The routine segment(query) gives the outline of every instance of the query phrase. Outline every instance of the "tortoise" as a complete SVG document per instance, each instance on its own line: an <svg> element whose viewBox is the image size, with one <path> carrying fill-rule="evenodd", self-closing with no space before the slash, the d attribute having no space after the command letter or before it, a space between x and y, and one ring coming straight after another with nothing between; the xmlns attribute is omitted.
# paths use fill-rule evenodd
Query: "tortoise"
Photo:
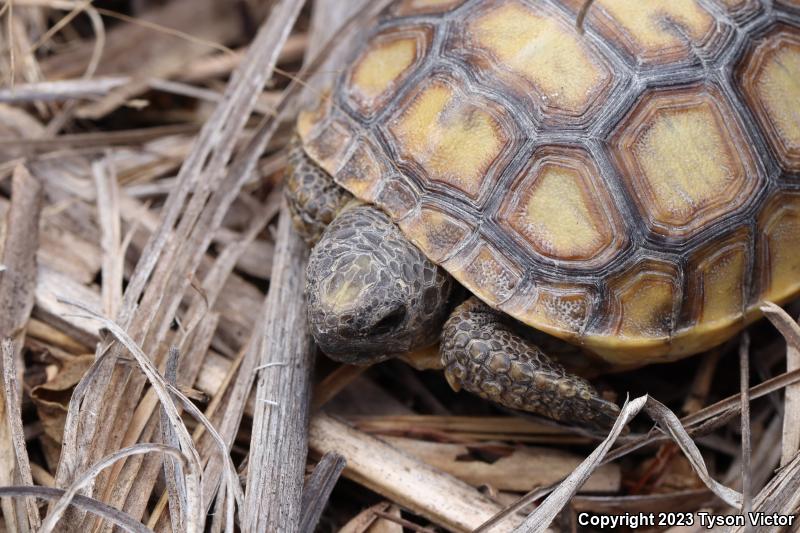
<svg viewBox="0 0 800 533"><path fill-rule="evenodd" d="M784 303L800 293L800 4L797 0L597 0L582 14L584 0L397 0L382 9L368 29L348 39L349 61L316 105L298 115L286 194L297 228L311 245L306 291L310 329L322 350L337 361L364 365L440 343L441 365L450 384L506 406L589 427L609 427L619 410L616 405L550 355L553 337L577 347L584 358L626 368L673 360L705 351L726 341L759 316L762 302ZM459 303L459 286L472 294Z"/></svg>

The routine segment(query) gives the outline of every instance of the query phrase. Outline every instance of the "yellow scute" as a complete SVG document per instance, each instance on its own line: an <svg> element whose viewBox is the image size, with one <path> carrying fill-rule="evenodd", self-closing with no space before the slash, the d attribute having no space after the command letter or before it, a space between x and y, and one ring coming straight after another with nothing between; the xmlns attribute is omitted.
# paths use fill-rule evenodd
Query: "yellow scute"
<svg viewBox="0 0 800 533"><path fill-rule="evenodd" d="M316 108L312 109L305 109L299 112L296 128L298 134L303 141L307 140L312 136L312 132L330 112L331 95L327 92L322 95Z"/></svg>
<svg viewBox="0 0 800 533"><path fill-rule="evenodd" d="M599 87L605 85L610 75L588 48L575 29L542 10L536 12L516 3L509 3L488 12L470 23L469 31L477 45L489 51L497 57L502 67L507 68L526 79L536 87L545 105L573 113L583 110Z"/></svg>
<svg viewBox="0 0 800 533"><path fill-rule="evenodd" d="M767 112L785 147L794 151L800 150L800 44L795 43L788 44L775 50L764 65L757 81L756 91Z"/></svg>
<svg viewBox="0 0 800 533"><path fill-rule="evenodd" d="M365 99L372 99L376 98L389 88L394 81L413 64L417 56L417 41L413 38L402 38L381 42L377 42L368 48L365 54L358 63L353 73L352 82L353 88L359 92Z"/></svg>
<svg viewBox="0 0 800 533"><path fill-rule="evenodd" d="M566 289L554 286L552 287L540 287L534 306L529 309L526 314L539 325L540 329L563 333L567 332L579 333L585 324L590 304L588 294L582 291L580 287L570 287Z"/></svg>
<svg viewBox="0 0 800 533"><path fill-rule="evenodd" d="M661 48L686 46L686 36L695 42L701 41L714 25L714 20L711 14L701 7L697 0L598 0L595 7L604 9L627 34L634 40L637 45L647 51L655 51Z"/></svg>
<svg viewBox="0 0 800 533"><path fill-rule="evenodd" d="M800 197L796 196L791 197L787 196L784 201L784 208L771 220L769 226L765 229L767 242L769 277L769 285L762 299L780 302L800 288Z"/></svg>
<svg viewBox="0 0 800 533"><path fill-rule="evenodd" d="M746 257L743 247L739 247L724 254L706 266L702 273L703 279L703 304L700 317L700 322L707 323L722 320L732 320L741 315L743 310L743 289L742 284L746 266Z"/></svg>
<svg viewBox="0 0 800 533"><path fill-rule="evenodd" d="M504 142L498 122L476 102L464 95L458 95L445 83L437 81L423 89L390 127L403 153L421 165L431 180L447 183L473 197L477 196L484 178L491 164L501 152Z"/></svg>
<svg viewBox="0 0 800 533"><path fill-rule="evenodd" d="M583 189L581 176L573 170L551 166L545 168L535 183L524 209L524 219L520 221L528 234L535 236L542 249L559 258L578 259L594 255L605 243L602 220L597 220L597 216L590 208L591 199Z"/></svg>
<svg viewBox="0 0 800 533"><path fill-rule="evenodd" d="M728 190L740 180L743 174L740 161L734 157L735 151L726 133L721 130L708 102L682 109L659 111L634 147L634 153L644 172L644 179L651 193L658 219L664 223L682 226L694 221L707 207L718 203L721 192Z"/></svg>
<svg viewBox="0 0 800 533"><path fill-rule="evenodd" d="M620 299L622 306L622 318L619 331L622 336L652 338L666 337L669 333L671 312L675 290L673 284L663 277L643 275L621 295Z"/></svg>

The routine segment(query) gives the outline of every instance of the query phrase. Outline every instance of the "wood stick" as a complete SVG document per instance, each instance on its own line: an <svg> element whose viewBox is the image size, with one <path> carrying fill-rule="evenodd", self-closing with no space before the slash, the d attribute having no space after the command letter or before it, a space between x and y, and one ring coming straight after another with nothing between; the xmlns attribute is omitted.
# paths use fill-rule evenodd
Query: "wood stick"
<svg viewBox="0 0 800 533"><path fill-rule="evenodd" d="M0 373L15 372L17 383L21 383L23 368L20 353L24 340L25 325L30 316L33 307L36 282L36 251L38 247L38 231L42 200L42 188L40 183L30 175L26 168L20 165L15 168L12 178L12 201L3 223L2 260L3 269L0 273L0 337L15 340L5 363L16 365L16 369L9 369L0 361ZM15 485L19 464L15 455L12 429L6 422L8 416L16 416L17 412L6 412L18 404L20 398L8 399L0 393L0 485ZM28 521L21 509L12 499L3 498L0 503L7 531L28 531Z"/></svg>
<svg viewBox="0 0 800 533"><path fill-rule="evenodd" d="M16 349L10 338L2 339L2 362L3 392L0 396L0 416L5 416L0 421L0 435L4 444L11 440L11 445L0 450L0 459L4 468L8 468L4 475L12 479L12 483L27 486L33 486L33 482L25 439L20 407L21 392L14 363L14 358ZM7 527L17 527L21 532L38 531L41 526L41 520L36 502L33 498L25 498L23 506L18 505L12 500L3 500L2 509Z"/></svg>
<svg viewBox="0 0 800 533"><path fill-rule="evenodd" d="M175 125L157 126L138 129L68 134L61 135L55 138L21 138L3 139L3 145L7 147L23 147L33 152L45 152L61 148L95 148L99 151L109 146L116 145L135 144L144 143L163 136L196 133L199 127L194 124L177 124Z"/></svg>
<svg viewBox="0 0 800 533"><path fill-rule="evenodd" d="M78 342L73 338L56 329L50 324L32 318L27 322L26 331L28 339L33 338L60 349L75 355L85 354L91 352L88 347Z"/></svg>
<svg viewBox="0 0 800 533"><path fill-rule="evenodd" d="M567 476L581 463L582 457L563 451L547 447L513 447L495 443L469 446L460 444L442 443L395 437L386 437L382 439L402 451L417 458L474 486L488 485L497 490L524 492L554 484ZM620 466L608 463L595 470L580 490L584 492L614 493L619 491L621 483ZM491 454L495 453L496 460L486 461L479 456L481 451ZM478 456L473 458L472 452L478 452Z"/></svg>
<svg viewBox="0 0 800 533"><path fill-rule="evenodd" d="M284 206L280 215L272 281L268 301L261 355L247 479L246 504L244 531L298 531L300 518L303 477L307 452L307 432L311 390L311 376L314 351L307 325L303 293L307 248L299 236L293 229L288 208Z"/></svg>
<svg viewBox="0 0 800 533"><path fill-rule="evenodd" d="M722 349L718 348L704 355L699 367L696 373L689 393L682 409L683 413L690 414L695 412L702 408L705 404L712 384L714 375L719 361L722 354Z"/></svg>
<svg viewBox="0 0 800 533"><path fill-rule="evenodd" d="M324 405L341 391L368 368L367 366L361 366L342 364L318 383L315 387L313 397L312 409L316 410Z"/></svg>
<svg viewBox="0 0 800 533"><path fill-rule="evenodd" d="M331 494L346 464L346 460L339 454L334 452L327 452L314 468L303 489L302 502L302 513L300 523L300 531L314 531Z"/></svg>
<svg viewBox="0 0 800 533"><path fill-rule="evenodd" d="M572 434L554 425L541 424L521 417L501 416L465 416L415 415L353 416L348 417L348 421L361 430L371 434L404 435L424 434L441 436L441 440L458 441L468 440L475 441L507 440L522 442L547 442L587 444L593 442L588 438L578 434Z"/></svg>
<svg viewBox="0 0 800 533"><path fill-rule="evenodd" d="M0 275L0 337L14 337L18 351L22 345L20 336L30 316L33 307L36 282L36 253L38 246L38 236L39 220L42 204L42 187L38 180L31 176L26 168L20 165L15 168L12 179L12 200L3 225L2 261L3 269Z"/></svg>
<svg viewBox="0 0 800 533"><path fill-rule="evenodd" d="M318 454L334 451L340 453L347 461L344 475L444 528L460 532L471 531L501 511L502 507L469 485L422 462L402 452L382 441L357 430L325 414L318 414L312 418L309 435L309 447ZM522 522L519 517L512 516L502 524L502 531Z"/></svg>
<svg viewBox="0 0 800 533"><path fill-rule="evenodd" d="M99 312L102 308L101 297L98 292L76 281L67 275L52 269L41 263L37 270L37 282L35 290L35 307L33 311L34 317L63 333L76 342L84 346L94 346L99 337L99 327L97 323L84 317L75 315L74 309L63 303L62 299L69 299L73 301L80 301Z"/></svg>
<svg viewBox="0 0 800 533"><path fill-rule="evenodd" d="M307 325L303 290L307 248L292 227L289 212L284 204L280 215L273 266L259 375L248 465L245 501L247 522L243 526L243 531L298 531L301 510L302 486L307 450L307 436L311 394L311 375L314 351ZM352 6L340 1L315 1L314 16L324 12L331 16L322 24L312 22L312 37L307 51L306 63L315 58L316 52L341 23L341 18ZM272 18L279 9L299 9L303 2L295 2L296 6L291 8L291 2L284 1L274 6Z"/></svg>
<svg viewBox="0 0 800 533"><path fill-rule="evenodd" d="M33 101L61 101L76 98L92 98L103 94L130 81L129 77L116 76L91 79L81 79L50 81L17 85L13 88L0 88L0 102L9 103L23 103Z"/></svg>

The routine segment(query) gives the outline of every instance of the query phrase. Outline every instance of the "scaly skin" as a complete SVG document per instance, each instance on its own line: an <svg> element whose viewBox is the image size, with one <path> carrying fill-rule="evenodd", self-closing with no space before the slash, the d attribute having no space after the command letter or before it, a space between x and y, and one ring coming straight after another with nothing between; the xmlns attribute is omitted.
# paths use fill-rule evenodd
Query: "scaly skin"
<svg viewBox="0 0 800 533"><path fill-rule="evenodd" d="M429 346L440 340L440 353L448 381L454 389L464 388L482 397L510 407L593 428L608 428L618 413L617 406L602 399L587 381L566 371L542 352L513 321L473 298L458 306L448 320L448 300L455 283L446 271L431 261L403 235L399 228L380 209L358 203L311 160L296 144L290 158L292 171L287 184L287 196L298 228L313 247L308 264L306 292L310 328L321 349L335 360L353 364L369 364Z"/></svg>
<svg viewBox="0 0 800 533"><path fill-rule="evenodd" d="M313 246L319 239L326 226L331 223L342 208L353 199L352 195L338 185L314 162L306 154L298 138L295 137L291 142L289 152L289 166L285 189L285 194L295 227L307 244Z"/></svg>
<svg viewBox="0 0 800 533"><path fill-rule="evenodd" d="M472 297L455 309L445 325L442 333L440 350L447 380L455 390L463 388L484 398L512 408L537 413L556 420L596 429L609 429L620 412L616 405L603 399L589 382L569 372L542 352L540 348L517 333L510 319Z"/></svg>
<svg viewBox="0 0 800 533"><path fill-rule="evenodd" d="M323 351L336 360L356 364L370 363L436 343L443 322L447 317L447 303L453 281L447 273L428 259L404 237L397 226L382 212L371 206L350 204L326 229L317 245L313 249L308 263L306 292L310 325L315 338Z"/></svg>

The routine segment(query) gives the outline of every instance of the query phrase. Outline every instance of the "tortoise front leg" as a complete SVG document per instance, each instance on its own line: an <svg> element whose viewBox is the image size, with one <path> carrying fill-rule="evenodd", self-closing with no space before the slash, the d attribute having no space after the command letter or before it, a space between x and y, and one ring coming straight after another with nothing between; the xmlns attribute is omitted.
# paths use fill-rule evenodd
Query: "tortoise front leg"
<svg viewBox="0 0 800 533"><path fill-rule="evenodd" d="M601 398L596 389L586 380L570 373L543 353L540 348L517 333L505 317L473 297L456 308L444 326L441 338L441 356L447 380L455 390L463 388L484 398L511 408L532 412L563 422L599 429L610 429L620 411L616 405Z"/></svg>
<svg viewBox="0 0 800 533"><path fill-rule="evenodd" d="M307 244L313 246L320 238L324 230L334 219L344 206L353 200L352 195L335 183L333 179L306 154L299 139L295 137L291 142L289 153L289 163L285 189L285 194L295 227Z"/></svg>

